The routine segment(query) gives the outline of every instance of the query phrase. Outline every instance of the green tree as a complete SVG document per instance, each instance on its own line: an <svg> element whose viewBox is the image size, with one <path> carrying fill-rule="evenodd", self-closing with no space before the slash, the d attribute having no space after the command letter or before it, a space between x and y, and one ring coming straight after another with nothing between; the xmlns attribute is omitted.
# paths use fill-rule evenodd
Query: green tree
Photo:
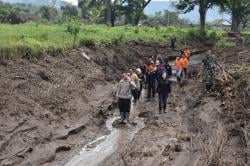
<svg viewBox="0 0 250 166"><path fill-rule="evenodd" d="M250 15L249 14L243 18L242 23L242 27L244 30L247 26L247 25L250 21Z"/></svg>
<svg viewBox="0 0 250 166"><path fill-rule="evenodd" d="M78 12L77 7L70 5L65 5L67 6L62 6L61 8L63 16L66 18L76 17L78 14Z"/></svg>
<svg viewBox="0 0 250 166"><path fill-rule="evenodd" d="M46 19L49 21L51 21L53 18L54 20L57 15L57 9L53 7L49 6L41 6L38 12L36 13L39 13L41 16L41 18Z"/></svg>
<svg viewBox="0 0 250 166"><path fill-rule="evenodd" d="M144 15L144 12L143 12L145 8L151 1L152 0L126 0L126 4L127 4L124 8L124 12L126 16L127 22L132 24L134 25L138 25L140 20Z"/></svg>
<svg viewBox="0 0 250 166"><path fill-rule="evenodd" d="M116 0L110 1L112 0L106 0L107 4L106 2L106 14L107 24L112 25L110 26L114 26L115 24L116 18L121 15L122 15L123 11L123 7L124 3L128 2L125 0Z"/></svg>
<svg viewBox="0 0 250 166"><path fill-rule="evenodd" d="M213 6L214 4L214 0L178 0L180 1L176 4L175 5L177 9L183 11L185 13L192 11L195 7L195 6L199 6L200 23L200 30L203 31L205 30L206 16L207 10Z"/></svg>
<svg viewBox="0 0 250 166"><path fill-rule="evenodd" d="M231 31L236 32L240 31L239 30L239 26L241 23L245 23L246 20L250 13L250 1L248 0L217 0L216 3L220 6L221 10L230 14L232 19Z"/></svg>
<svg viewBox="0 0 250 166"><path fill-rule="evenodd" d="M8 18L8 22L12 24L17 24L21 23L22 20L21 19L20 14L14 9L10 9L12 10L9 10Z"/></svg>
<svg viewBox="0 0 250 166"><path fill-rule="evenodd" d="M179 18L179 12L172 11L166 10L163 11L165 12L156 12L155 15L150 17L146 19L146 23L150 25L155 25L160 23L160 24L164 25L173 26L177 26L181 24L189 24L190 22L191 21Z"/></svg>
<svg viewBox="0 0 250 166"><path fill-rule="evenodd" d="M41 18L46 19L49 21L51 18L50 7L46 6L41 6L38 12L39 13L41 14Z"/></svg>
<svg viewBox="0 0 250 166"><path fill-rule="evenodd" d="M4 3L0 1L0 23L4 23L17 24L21 23L22 19L21 21L19 10L18 8L14 8L13 6L8 3Z"/></svg>
<svg viewBox="0 0 250 166"><path fill-rule="evenodd" d="M80 31L80 27L81 25L79 19L76 17L71 18L66 24L67 26L67 32L71 34L73 37L73 46L75 46L77 37Z"/></svg>
<svg viewBox="0 0 250 166"><path fill-rule="evenodd" d="M98 2L94 0L79 0L78 2L78 6L81 10L82 16L82 18L87 19L89 19L90 14L89 11L90 13L90 8L91 6L89 5L96 4L97 6Z"/></svg>

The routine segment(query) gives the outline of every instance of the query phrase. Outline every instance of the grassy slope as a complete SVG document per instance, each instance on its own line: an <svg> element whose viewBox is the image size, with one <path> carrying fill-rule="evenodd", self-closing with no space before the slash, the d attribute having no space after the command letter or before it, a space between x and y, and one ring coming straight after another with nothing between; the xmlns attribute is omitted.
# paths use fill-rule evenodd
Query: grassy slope
<svg viewBox="0 0 250 166"><path fill-rule="evenodd" d="M47 25L32 23L28 23L30 24L12 25L0 24L0 50L2 55L5 51L5 54L9 56L10 53L13 53L13 56L21 52L25 52L24 48L28 48L35 52L36 50L43 49L51 48L52 47L57 49L72 48L72 43L73 39L71 35L66 32L66 27L63 25ZM178 39L182 40L186 38L190 33L190 29L180 29L173 27L157 27L153 28L147 27L134 27L130 26L108 27L104 25L82 25L80 33L77 40L78 47L80 43L86 43L81 41L90 41L97 44L103 44L107 45L119 42L125 42L135 40L141 40L150 42L154 41L158 42L163 41L167 41L174 34ZM209 31L210 34L213 31Z"/></svg>

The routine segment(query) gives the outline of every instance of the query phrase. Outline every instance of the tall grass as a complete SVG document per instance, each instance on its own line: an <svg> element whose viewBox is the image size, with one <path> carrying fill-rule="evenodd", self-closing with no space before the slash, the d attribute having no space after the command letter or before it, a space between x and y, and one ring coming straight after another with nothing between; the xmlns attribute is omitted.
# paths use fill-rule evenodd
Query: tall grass
<svg viewBox="0 0 250 166"><path fill-rule="evenodd" d="M30 23L26 24L14 25L0 24L0 52L1 56L5 54L8 56L13 56L17 55L26 56L36 56L40 54L41 50L52 49L65 49L73 47L73 38L70 34L66 32L66 26L62 25L50 25L34 23ZM195 34L195 30L175 28L176 27L148 27L140 26L142 27L125 26L109 27L105 25L82 25L76 43L77 46L85 45L90 46L98 44L110 45L129 41L136 41L141 40L147 42L168 42L171 36L177 37L177 39L182 40L190 37L190 35ZM208 34L212 33L213 35L217 35L217 32L210 31ZM28 55L27 54L26 50L29 50ZM190 33L192 30L194 33Z"/></svg>

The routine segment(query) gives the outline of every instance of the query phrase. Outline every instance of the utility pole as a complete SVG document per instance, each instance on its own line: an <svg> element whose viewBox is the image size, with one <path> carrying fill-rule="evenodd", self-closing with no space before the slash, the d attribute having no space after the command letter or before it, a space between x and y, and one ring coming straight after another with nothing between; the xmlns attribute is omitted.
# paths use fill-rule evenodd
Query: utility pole
<svg viewBox="0 0 250 166"><path fill-rule="evenodd" d="M107 13L106 18L107 20L106 21L107 25L111 25L111 9L112 11L111 6L111 0L106 0L106 8L107 12L106 15Z"/></svg>
<svg viewBox="0 0 250 166"><path fill-rule="evenodd" d="M169 14L169 10L168 12L168 26L170 26L170 22L169 18L170 18Z"/></svg>
<svg viewBox="0 0 250 166"><path fill-rule="evenodd" d="M224 19L223 18L223 14L222 12L222 17L221 28L223 31L223 25Z"/></svg>

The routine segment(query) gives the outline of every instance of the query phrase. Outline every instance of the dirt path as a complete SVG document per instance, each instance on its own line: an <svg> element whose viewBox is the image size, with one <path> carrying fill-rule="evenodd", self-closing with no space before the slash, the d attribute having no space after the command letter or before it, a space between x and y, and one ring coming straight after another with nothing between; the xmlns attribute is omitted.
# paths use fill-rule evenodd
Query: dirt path
<svg viewBox="0 0 250 166"><path fill-rule="evenodd" d="M107 120L106 125L111 134L102 136L91 142L85 145L79 155L73 157L70 161L65 164L65 166L79 166L86 165L91 166L102 165L103 162L108 158L119 151L119 150L128 145L134 137L134 136L138 131L144 127L144 125L143 120L139 118L139 112L138 105L134 106L135 105L132 105L130 119L130 123L129 123L125 125L120 124L118 119L120 118L118 110L115 111L114 116Z"/></svg>
<svg viewBox="0 0 250 166"><path fill-rule="evenodd" d="M165 56L172 51L165 48L157 48L157 44L147 45L136 43L117 45L111 48L82 48L70 51L64 55L57 57L47 55L41 59L28 60L24 59L8 60L0 59L0 166L25 165L61 166L67 163L81 151L83 147L89 146L91 151L109 139L103 137L108 137L110 133L109 129L114 129L118 133L115 141L117 146L106 156L99 161L99 165L108 166L167 165L186 166L223 165L228 166L235 165L240 166L246 164L249 152L250 143L245 139L245 135L249 137L249 126L247 119L249 115L246 110L248 105L245 100L249 99L248 88L243 78L247 76L235 77L235 82L226 83L224 90L222 86L221 91L227 90L230 98L223 96L215 95L211 97L203 94L202 83L194 78L189 80L188 84L180 91L173 85L173 94L169 97L168 113L159 115L157 101L136 106L132 116L132 124L124 128L116 125L110 127L112 120L108 122L108 130L105 125L106 120L113 116L116 106L112 97L116 83L120 77L121 72L127 69L129 65L137 62L141 59L147 58L156 53L155 48ZM249 62L249 48L241 48L222 50L223 61L231 67L234 63L247 66ZM236 84L239 89L244 88L244 93L238 92L243 101L236 100L232 90ZM201 60L197 57L192 61L194 66ZM138 131L140 121L144 122L145 126ZM90 57L90 61L82 56L83 51ZM192 66L190 70L191 75L197 75ZM239 67L240 74L245 71ZM236 80L240 78L243 82ZM228 86L233 83L233 87ZM240 108L236 110L230 108Z"/></svg>
<svg viewBox="0 0 250 166"><path fill-rule="evenodd" d="M139 117L145 117L145 127L137 133L135 137L129 145L121 149L115 154L105 161L102 165L107 166L111 165L132 166L136 166L140 165L147 166L166 166L193 166L216 165L223 165L227 166L234 165L245 165L245 161L244 148L241 143L241 137L231 134L230 129L231 128L225 120L224 107L223 101L214 94L214 96L210 96L204 95L203 84L199 80L193 79L189 79L187 85L185 85L183 89L179 90L177 86L172 87L174 90L169 99L168 112L165 114L158 115L158 102L143 103ZM191 64L192 65L196 65L201 58L196 56Z"/></svg>

